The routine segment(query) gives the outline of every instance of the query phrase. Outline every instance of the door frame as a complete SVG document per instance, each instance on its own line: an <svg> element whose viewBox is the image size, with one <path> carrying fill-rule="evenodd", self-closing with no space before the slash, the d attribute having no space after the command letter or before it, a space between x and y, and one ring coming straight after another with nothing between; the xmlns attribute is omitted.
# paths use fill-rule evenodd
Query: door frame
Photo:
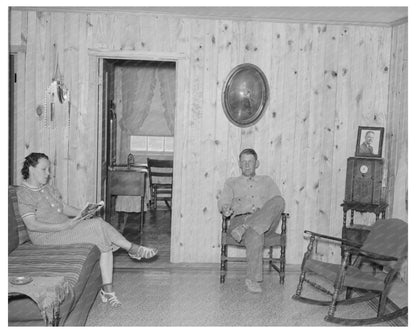
<svg viewBox="0 0 416 333"><path fill-rule="evenodd" d="M177 135L179 129L182 125L184 111L186 107L186 94L185 94L187 75L186 76L188 58L185 53L144 52L128 51L102 50L100 49L88 49L90 60L90 77L96 81L97 92L94 103L96 106L96 141L95 145L96 149L95 174L95 200L101 200L101 182L102 130L103 104L102 106L103 90L103 59L117 59L137 61L162 61L175 62L176 94L176 104L174 130L174 163L173 176L172 203L171 222L171 231L176 230L180 222L180 213L179 208L180 198L178 198L182 176L182 169L181 167L183 159L182 138ZM171 241L171 262L173 257L174 249L173 241ZM176 110L182 110L179 114ZM173 231L170 239L173 239Z"/></svg>

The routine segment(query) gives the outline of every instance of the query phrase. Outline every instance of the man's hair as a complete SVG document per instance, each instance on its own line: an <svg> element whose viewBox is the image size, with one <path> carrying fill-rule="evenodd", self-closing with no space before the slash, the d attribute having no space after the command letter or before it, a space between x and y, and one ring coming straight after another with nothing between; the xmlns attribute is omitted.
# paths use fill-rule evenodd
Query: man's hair
<svg viewBox="0 0 416 333"><path fill-rule="evenodd" d="M253 155L256 161L258 157L256 152L255 150L250 148L245 148L247 149L242 150L240 154L239 155L239 159L241 159L242 155Z"/></svg>
<svg viewBox="0 0 416 333"><path fill-rule="evenodd" d="M371 130L370 130L366 132L365 137L369 134L371 134L375 135L375 132Z"/></svg>

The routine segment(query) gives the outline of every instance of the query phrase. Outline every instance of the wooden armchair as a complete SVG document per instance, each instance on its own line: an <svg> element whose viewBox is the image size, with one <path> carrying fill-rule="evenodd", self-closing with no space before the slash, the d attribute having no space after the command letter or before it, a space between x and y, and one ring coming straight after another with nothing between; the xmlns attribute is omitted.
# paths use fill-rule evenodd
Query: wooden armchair
<svg viewBox="0 0 416 333"><path fill-rule="evenodd" d="M311 304L329 306L328 313L324 320L331 322L346 325L366 325L393 319L407 314L408 307L399 308L387 298L391 285L403 262L407 257L408 228L407 223L398 219L377 220L372 227L368 236L362 245L346 240L309 231L304 231L311 237L303 259L299 281L296 292L292 298L296 300ZM313 245L316 238L325 239L337 242L344 248L344 257L341 264L328 263L313 259ZM337 305L349 305L379 297L377 316L369 318L340 318L335 315ZM304 282L308 282L314 288L330 296L330 300L320 300L308 298L301 296ZM386 305L387 301L396 309L392 312L386 314ZM328 290L323 286L325 280L333 284L333 290ZM373 264L382 268L376 272L370 269ZM311 281L310 276L318 277L319 281ZM356 256L354 262L350 264L352 255Z"/></svg>
<svg viewBox="0 0 416 333"><path fill-rule="evenodd" d="M278 272L280 280L279 279L280 284L284 284L285 274L286 237L286 234L288 213L282 213L281 218L281 233L270 232L266 233L264 239L264 248L268 248L268 256L263 258L263 262L269 262L269 272L272 268ZM228 246L244 247L244 244L236 242L228 230L230 219L230 217L223 217L222 224L221 247L220 281L220 283L224 283L225 279L228 262L242 262L246 261L246 257L232 257L228 256ZM273 256L273 249L280 246L280 256Z"/></svg>

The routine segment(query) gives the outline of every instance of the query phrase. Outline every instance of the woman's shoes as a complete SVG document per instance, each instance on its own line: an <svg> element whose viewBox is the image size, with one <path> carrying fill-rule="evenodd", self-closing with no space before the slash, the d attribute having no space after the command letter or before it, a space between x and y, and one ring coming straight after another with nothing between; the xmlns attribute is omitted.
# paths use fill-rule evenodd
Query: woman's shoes
<svg viewBox="0 0 416 333"><path fill-rule="evenodd" d="M141 246L138 245L136 249L134 251L130 250L128 253L128 254L132 259L141 260L142 258L149 259L153 257L158 253L158 249Z"/></svg>
<svg viewBox="0 0 416 333"><path fill-rule="evenodd" d="M121 303L117 298L115 295L115 292L105 292L102 288L100 291L100 296L103 303L105 303L109 302L111 306L115 307L119 307L121 304Z"/></svg>

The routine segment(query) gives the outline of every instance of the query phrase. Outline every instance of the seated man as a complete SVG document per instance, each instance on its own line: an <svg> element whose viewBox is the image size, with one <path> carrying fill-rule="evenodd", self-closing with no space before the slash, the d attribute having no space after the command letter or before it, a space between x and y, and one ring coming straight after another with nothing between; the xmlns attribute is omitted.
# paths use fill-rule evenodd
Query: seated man
<svg viewBox="0 0 416 333"><path fill-rule="evenodd" d="M238 242L244 241L246 249L248 266L247 271L246 285L249 291L258 293L262 291L261 287L259 283L263 280L263 256L264 234L268 232L275 232L285 207L285 203L278 187L271 177L263 175L256 175L256 169L259 165L256 152L252 149L244 149L239 156L239 166L243 174L238 177L232 177L226 180L223 190L218 201L218 207L221 213L227 217L231 216L230 226L229 229L233 238Z"/></svg>

